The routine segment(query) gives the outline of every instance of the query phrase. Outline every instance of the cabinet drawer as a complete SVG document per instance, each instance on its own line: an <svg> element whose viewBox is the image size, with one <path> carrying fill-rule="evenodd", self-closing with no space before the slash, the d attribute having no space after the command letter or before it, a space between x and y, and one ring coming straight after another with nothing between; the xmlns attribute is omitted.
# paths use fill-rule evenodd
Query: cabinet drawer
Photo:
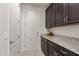
<svg viewBox="0 0 79 59"><path fill-rule="evenodd" d="M48 45L52 45L50 46L52 47L56 50L58 51L65 56L77 56L77 54L71 51L70 51L67 49L53 42L49 41L48 40Z"/></svg>
<svg viewBox="0 0 79 59"><path fill-rule="evenodd" d="M59 48L58 46L59 50L57 50L65 56L79 56L77 54L73 52L68 50L69 49L65 49L64 47L59 46Z"/></svg>
<svg viewBox="0 0 79 59"><path fill-rule="evenodd" d="M48 48L48 56L62 56L62 54L57 51L49 45Z"/></svg>

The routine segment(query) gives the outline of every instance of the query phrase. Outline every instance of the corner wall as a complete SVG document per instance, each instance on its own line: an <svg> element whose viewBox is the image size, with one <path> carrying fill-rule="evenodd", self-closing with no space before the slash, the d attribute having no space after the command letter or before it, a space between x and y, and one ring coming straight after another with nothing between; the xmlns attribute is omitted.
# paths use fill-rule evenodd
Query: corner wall
<svg viewBox="0 0 79 59"><path fill-rule="evenodd" d="M41 49L40 44L41 39L40 41L40 35L42 32L46 32L47 30L45 28L45 8L44 8L40 6L41 7L37 6L33 5L35 6L31 5L27 5L23 4L25 5L21 5L21 14L22 18L21 16L22 22L22 50L25 51L37 51Z"/></svg>

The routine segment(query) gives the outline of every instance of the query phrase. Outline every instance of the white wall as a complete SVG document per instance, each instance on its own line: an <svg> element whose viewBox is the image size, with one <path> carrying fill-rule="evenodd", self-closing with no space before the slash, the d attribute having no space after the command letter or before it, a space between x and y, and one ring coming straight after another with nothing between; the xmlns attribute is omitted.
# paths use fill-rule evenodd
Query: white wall
<svg viewBox="0 0 79 59"><path fill-rule="evenodd" d="M10 30L9 34L9 38L11 42L15 42L11 44L10 45L10 55L18 55L20 50L21 50L21 23L20 14L20 10L19 5L15 3L11 3L9 6L9 32Z"/></svg>
<svg viewBox="0 0 79 59"><path fill-rule="evenodd" d="M40 33L45 32L46 32L45 25L45 10L44 9L46 8L39 6L33 5L21 4L21 14L22 18L21 16L22 20L22 50L30 51L39 50L40 50Z"/></svg>
<svg viewBox="0 0 79 59"><path fill-rule="evenodd" d="M21 19L20 19L20 9L19 9L19 5L14 3L0 3L0 55L4 56L3 55L19 55L19 52L21 50ZM14 41L14 43L13 44L10 44L10 41ZM10 44L10 45L9 45Z"/></svg>
<svg viewBox="0 0 79 59"><path fill-rule="evenodd" d="M9 22L9 16L8 18L9 14L8 11L9 13L9 4L1 3L0 4L0 55L5 56L9 55L9 43L8 45L9 41L9 25L8 20Z"/></svg>
<svg viewBox="0 0 79 59"><path fill-rule="evenodd" d="M48 30L52 32L56 35L59 35L71 37L75 38L79 38L79 23L75 24L73 24L64 26L54 27L55 28L51 28Z"/></svg>

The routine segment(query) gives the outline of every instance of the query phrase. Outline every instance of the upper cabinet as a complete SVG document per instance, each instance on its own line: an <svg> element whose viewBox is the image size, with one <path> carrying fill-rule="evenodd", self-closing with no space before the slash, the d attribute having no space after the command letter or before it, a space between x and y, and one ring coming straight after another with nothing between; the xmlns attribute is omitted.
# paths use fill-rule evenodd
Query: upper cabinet
<svg viewBox="0 0 79 59"><path fill-rule="evenodd" d="M74 23L79 22L79 11L78 13L79 9L79 3L53 3L51 4L50 4L48 8L46 10L46 28L58 26L66 24Z"/></svg>
<svg viewBox="0 0 79 59"><path fill-rule="evenodd" d="M55 13L56 11L56 16L54 17L57 17L53 20L56 20L56 26L62 25L66 23L65 18L65 10L66 6L65 8L66 5L63 3L56 3L56 8Z"/></svg>
<svg viewBox="0 0 79 59"><path fill-rule="evenodd" d="M46 10L46 27L48 28L56 26L55 25L55 4L51 4Z"/></svg>
<svg viewBox="0 0 79 59"><path fill-rule="evenodd" d="M70 23L75 22L79 22L79 3L69 3L67 7L68 11L67 10L68 15L67 16L68 20Z"/></svg>

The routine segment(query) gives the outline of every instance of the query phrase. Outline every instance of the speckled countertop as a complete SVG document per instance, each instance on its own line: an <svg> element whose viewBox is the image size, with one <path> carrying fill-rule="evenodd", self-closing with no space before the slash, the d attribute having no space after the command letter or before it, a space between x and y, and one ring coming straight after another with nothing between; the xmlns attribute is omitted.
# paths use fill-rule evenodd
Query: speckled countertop
<svg viewBox="0 0 79 59"><path fill-rule="evenodd" d="M79 38L74 38L62 36L56 35L52 36L48 36L43 34L41 36L57 44L67 49L68 49L73 52L78 54L79 56Z"/></svg>

